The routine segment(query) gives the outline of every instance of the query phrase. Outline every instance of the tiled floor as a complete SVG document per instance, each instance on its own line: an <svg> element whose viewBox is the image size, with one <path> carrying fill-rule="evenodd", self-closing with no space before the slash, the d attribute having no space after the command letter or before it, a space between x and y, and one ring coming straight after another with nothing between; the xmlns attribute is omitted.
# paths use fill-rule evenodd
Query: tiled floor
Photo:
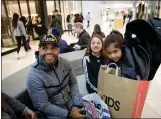
<svg viewBox="0 0 161 119"><path fill-rule="evenodd" d="M37 51L38 47L38 41L32 41L31 44L32 50L28 52L28 53L27 57L23 47L21 48L20 55L21 59L17 60L17 53L15 52L2 57L2 80L7 77L16 72L26 67L34 62L35 60L34 52ZM154 79L151 83L151 85L149 91L143 111L142 116L144 118L161 118L161 77L161 66L160 66L156 74ZM61 37L65 40L66 40L68 44L73 43L71 42L75 42L79 39L74 38L73 36L69 36L68 33L66 33ZM108 26L108 23L104 23L104 25L102 25L102 31L106 34L104 35L108 35L112 29L111 30ZM91 25L91 27L85 30L87 30L91 35L93 30L94 25ZM79 81L79 85L85 85L85 84L82 79L80 82L79 78L78 81ZM120 32L124 34L125 28L121 28L123 29L118 29ZM81 78L85 77L83 76L81 76ZM85 88L80 88L83 89Z"/></svg>

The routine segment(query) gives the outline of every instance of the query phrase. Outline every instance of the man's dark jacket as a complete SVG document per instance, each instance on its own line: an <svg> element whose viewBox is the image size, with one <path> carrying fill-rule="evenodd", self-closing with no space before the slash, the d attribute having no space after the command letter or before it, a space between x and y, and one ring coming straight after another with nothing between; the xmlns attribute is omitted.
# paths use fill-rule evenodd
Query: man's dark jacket
<svg viewBox="0 0 161 119"><path fill-rule="evenodd" d="M77 44L81 46L81 50L85 48L87 48L88 44L89 39L90 41L90 36L88 32L84 29L79 35L78 38L79 38L78 42L70 44L72 45L70 46L73 46Z"/></svg>

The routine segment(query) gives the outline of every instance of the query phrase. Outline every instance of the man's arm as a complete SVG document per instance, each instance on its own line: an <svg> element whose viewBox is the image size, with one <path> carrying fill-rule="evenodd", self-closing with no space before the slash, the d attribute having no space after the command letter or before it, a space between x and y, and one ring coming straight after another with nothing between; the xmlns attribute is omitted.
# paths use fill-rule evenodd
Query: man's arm
<svg viewBox="0 0 161 119"><path fill-rule="evenodd" d="M72 47L77 44L79 43L77 42L75 43L71 43L70 46Z"/></svg>
<svg viewBox="0 0 161 119"><path fill-rule="evenodd" d="M89 39L90 39L90 36L86 36L83 38L83 42L85 42L79 46L81 46L81 49L87 48Z"/></svg>
<svg viewBox="0 0 161 119"><path fill-rule="evenodd" d="M47 93L44 87L43 86L43 82L41 82L38 78L37 76L37 78L33 77L30 73L30 75L28 75L27 88L32 101L34 105L38 110L42 111L45 115L49 115L55 117L59 117L66 118L68 115L68 110L66 110L54 105L49 102Z"/></svg>
<svg viewBox="0 0 161 119"><path fill-rule="evenodd" d="M71 89L71 94L72 100L74 104L75 107L81 107L82 105L82 98L80 94L77 80L73 70L70 63L67 61L68 63L68 65L70 69L69 79L70 77L69 81L69 85Z"/></svg>
<svg viewBox="0 0 161 119"><path fill-rule="evenodd" d="M14 98L7 95L3 93L2 94L6 100L6 101L8 104L15 112L24 114L24 112L29 108L27 106L23 104L19 101Z"/></svg>

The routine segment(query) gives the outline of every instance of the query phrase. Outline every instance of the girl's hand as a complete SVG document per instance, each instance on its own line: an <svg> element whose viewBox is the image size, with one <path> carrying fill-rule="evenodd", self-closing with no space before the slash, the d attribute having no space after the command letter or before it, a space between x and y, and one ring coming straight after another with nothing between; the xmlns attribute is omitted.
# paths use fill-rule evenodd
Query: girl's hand
<svg viewBox="0 0 161 119"><path fill-rule="evenodd" d="M107 65L101 65L102 69L105 69L103 70L107 69Z"/></svg>

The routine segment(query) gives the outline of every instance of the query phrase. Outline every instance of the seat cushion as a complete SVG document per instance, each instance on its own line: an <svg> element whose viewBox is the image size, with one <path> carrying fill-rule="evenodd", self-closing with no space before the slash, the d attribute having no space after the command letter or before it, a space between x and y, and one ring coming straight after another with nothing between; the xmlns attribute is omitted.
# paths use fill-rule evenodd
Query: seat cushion
<svg viewBox="0 0 161 119"><path fill-rule="evenodd" d="M76 76L79 75L83 74L83 71L82 60L85 53L86 49L83 50L75 51L67 53L61 54L60 53L60 57L67 59L71 64Z"/></svg>

